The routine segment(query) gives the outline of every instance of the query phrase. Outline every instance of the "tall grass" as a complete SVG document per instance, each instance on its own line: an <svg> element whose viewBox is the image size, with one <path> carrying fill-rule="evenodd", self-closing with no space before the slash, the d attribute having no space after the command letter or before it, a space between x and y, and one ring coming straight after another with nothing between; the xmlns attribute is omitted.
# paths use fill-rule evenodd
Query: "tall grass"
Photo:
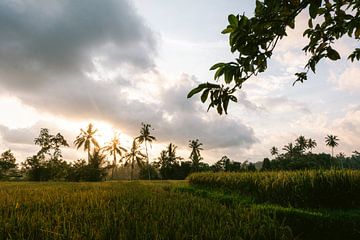
<svg viewBox="0 0 360 240"><path fill-rule="evenodd" d="M254 208L247 209L240 205L229 208L219 203L189 194L170 191L168 183L153 184L137 182L115 182L111 183L0 183L0 239L292 239L291 230L271 218L270 214L266 214Z"/></svg>
<svg viewBox="0 0 360 240"><path fill-rule="evenodd" d="M275 203L287 206L310 208L345 208L360 207L360 171L352 170L333 170L321 171L309 170L307 171L296 171L292 172L288 171L270 172L242 173L197 173L187 177L191 185L198 186L223 189L236 192L254 197L257 201Z"/></svg>

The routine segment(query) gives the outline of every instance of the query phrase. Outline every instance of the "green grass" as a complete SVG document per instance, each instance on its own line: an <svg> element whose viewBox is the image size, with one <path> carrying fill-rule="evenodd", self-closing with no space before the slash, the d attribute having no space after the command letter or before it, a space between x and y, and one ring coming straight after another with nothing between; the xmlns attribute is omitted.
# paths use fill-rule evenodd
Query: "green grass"
<svg viewBox="0 0 360 240"><path fill-rule="evenodd" d="M287 171L269 172L243 173L197 173L190 176L188 178L191 185L216 189L220 189L239 193L243 195L253 197L257 201L263 203L267 202L279 204L286 207L289 206L305 208L360 208L360 171L352 170L338 170L314 171L297 171L291 172Z"/></svg>
<svg viewBox="0 0 360 240"><path fill-rule="evenodd" d="M82 183L0 183L0 239L292 239L291 229L273 218L272 213L267 213L257 208L241 204L227 205L212 199L185 192L173 191L174 187L185 187L187 182L160 182L135 181L133 182Z"/></svg>

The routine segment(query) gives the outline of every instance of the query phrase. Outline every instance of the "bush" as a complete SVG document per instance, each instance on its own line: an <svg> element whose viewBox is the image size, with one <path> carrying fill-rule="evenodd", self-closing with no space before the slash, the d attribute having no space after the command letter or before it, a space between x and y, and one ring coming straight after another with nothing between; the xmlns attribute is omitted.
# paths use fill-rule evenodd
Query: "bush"
<svg viewBox="0 0 360 240"><path fill-rule="evenodd" d="M241 194L253 196L258 202L268 202L288 206L310 208L343 208L360 207L360 171L354 170L333 170L321 171L310 170L306 171L297 171L291 172L287 171L271 172L243 173L196 173L188 177L190 184L197 186L216 188L237 192Z"/></svg>

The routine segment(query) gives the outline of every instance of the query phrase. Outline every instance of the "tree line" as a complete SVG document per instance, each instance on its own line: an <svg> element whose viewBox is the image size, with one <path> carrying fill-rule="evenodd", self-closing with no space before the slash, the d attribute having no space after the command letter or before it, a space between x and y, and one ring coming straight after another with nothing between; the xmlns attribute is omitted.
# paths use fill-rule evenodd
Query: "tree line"
<svg viewBox="0 0 360 240"><path fill-rule="evenodd" d="M334 148L339 145L339 137L332 135L326 135L325 144L331 148L331 154L322 153L316 154L311 151L318 145L315 139L308 139L301 135L294 142L290 142L282 148L283 153L279 153L279 149L274 146L269 150L273 159L266 158L261 162L253 163L246 161L242 162L234 161L225 156L211 165L204 162L201 153L203 146L199 139L189 140L188 147L192 150L187 161L177 154L177 146L170 142L165 149L161 151L156 160L150 163L149 158L149 147L156 139L152 134L153 129L150 124L141 123L140 134L132 140L132 146L128 149L123 145L119 134L115 133L112 139L101 147L96 137L98 130L90 123L85 130L80 128L80 133L73 142L76 149L81 149L87 153L87 160L79 159L73 162L68 162L63 159L61 148L70 146L63 136L59 133L53 136L47 128L41 129L38 137L34 138L34 142L40 149L36 154L27 158L24 162L18 165L11 150L7 150L0 155L0 179L20 179L36 181L96 181L118 179L118 173L124 170L129 170L129 181L136 178L145 179L185 179L190 173L206 171L217 172L223 171L228 172L279 170L284 170L344 168L360 169L360 153L356 151L348 158L341 152L334 157ZM141 145L145 146L145 153L142 152Z"/></svg>

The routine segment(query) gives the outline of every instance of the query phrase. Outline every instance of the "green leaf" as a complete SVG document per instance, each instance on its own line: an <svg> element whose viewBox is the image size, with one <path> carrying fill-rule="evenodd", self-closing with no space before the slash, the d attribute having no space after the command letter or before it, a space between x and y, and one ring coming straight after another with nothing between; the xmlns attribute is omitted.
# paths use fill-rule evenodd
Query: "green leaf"
<svg viewBox="0 0 360 240"><path fill-rule="evenodd" d="M359 39L360 37L360 27L357 27L357 28L355 32L355 38Z"/></svg>
<svg viewBox="0 0 360 240"><path fill-rule="evenodd" d="M328 58L329 58L334 61L340 59L340 56L338 52L330 47L327 49L327 54Z"/></svg>
<svg viewBox="0 0 360 240"><path fill-rule="evenodd" d="M206 89L206 91L205 89L201 96L201 100L203 104L206 100L207 100L210 89Z"/></svg>
<svg viewBox="0 0 360 240"><path fill-rule="evenodd" d="M225 63L217 63L213 65L210 69L210 70L214 70L225 65Z"/></svg>
<svg viewBox="0 0 360 240"><path fill-rule="evenodd" d="M319 7L320 9L321 3L323 1L319 0L312 0L311 2L310 0L310 4L309 11L310 17L314 19L317 16L318 12Z"/></svg>
<svg viewBox="0 0 360 240"><path fill-rule="evenodd" d="M308 26L309 28L313 28L313 25L311 17L308 21Z"/></svg>
<svg viewBox="0 0 360 240"><path fill-rule="evenodd" d="M238 26L238 18L234 15L232 14L228 16L228 20L231 26L236 27Z"/></svg>
<svg viewBox="0 0 360 240"><path fill-rule="evenodd" d="M203 89L207 87L207 86L206 82L205 84L201 84L197 87L193 89L188 93L187 98L190 98L194 95L198 93L203 90Z"/></svg>
<svg viewBox="0 0 360 240"><path fill-rule="evenodd" d="M218 115L222 115L222 108L221 103L222 102L218 103L217 108L217 112L220 114Z"/></svg>
<svg viewBox="0 0 360 240"><path fill-rule="evenodd" d="M223 107L225 114L227 114L227 110L229 101L229 97L225 97L227 98L223 99Z"/></svg>

